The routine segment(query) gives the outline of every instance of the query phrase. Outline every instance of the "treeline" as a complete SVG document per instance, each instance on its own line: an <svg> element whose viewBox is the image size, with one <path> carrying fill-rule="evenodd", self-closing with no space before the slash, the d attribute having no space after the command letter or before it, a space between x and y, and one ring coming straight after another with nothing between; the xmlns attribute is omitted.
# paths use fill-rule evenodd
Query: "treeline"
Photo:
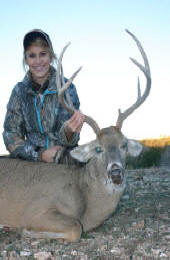
<svg viewBox="0 0 170 260"><path fill-rule="evenodd" d="M167 147L170 146L170 137L163 137L165 138L151 139L147 139L139 140L139 141L143 146L143 150L139 157L134 158L130 157L127 158L126 163L126 167L130 169L141 168L146 168L155 166L156 167L160 166L160 163L164 153Z"/></svg>
<svg viewBox="0 0 170 260"><path fill-rule="evenodd" d="M146 139L139 140L140 143L147 147L161 147L163 148L167 146L170 146L170 137L164 137L160 138Z"/></svg>

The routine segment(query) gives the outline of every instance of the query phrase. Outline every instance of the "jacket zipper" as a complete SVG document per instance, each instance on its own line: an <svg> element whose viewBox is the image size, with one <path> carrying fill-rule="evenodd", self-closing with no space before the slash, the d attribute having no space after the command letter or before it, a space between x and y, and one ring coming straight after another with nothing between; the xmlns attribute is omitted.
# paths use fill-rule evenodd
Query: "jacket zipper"
<svg viewBox="0 0 170 260"><path fill-rule="evenodd" d="M37 98L35 95L34 103L36 111L38 122L39 127L41 135L42 134L44 134L44 131L42 126L41 119L40 110L41 109L46 95L49 94L54 94L57 92L55 91L49 91L47 88L43 95L40 103L40 109L39 109L37 105ZM50 148L49 147L49 138L47 133L45 134L46 136L46 149Z"/></svg>

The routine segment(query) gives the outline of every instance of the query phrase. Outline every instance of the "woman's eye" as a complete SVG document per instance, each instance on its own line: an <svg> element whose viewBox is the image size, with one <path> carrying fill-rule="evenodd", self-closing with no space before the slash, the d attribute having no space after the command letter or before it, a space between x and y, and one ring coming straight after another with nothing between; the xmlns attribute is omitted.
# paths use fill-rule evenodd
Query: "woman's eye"
<svg viewBox="0 0 170 260"><path fill-rule="evenodd" d="M95 148L95 151L98 153L102 152L102 150L100 146L99 146Z"/></svg>
<svg viewBox="0 0 170 260"><path fill-rule="evenodd" d="M35 56L35 54L31 53L30 55L29 53L29 58L34 58Z"/></svg>
<svg viewBox="0 0 170 260"><path fill-rule="evenodd" d="M42 57L46 56L47 53L46 52L42 52L41 55Z"/></svg>

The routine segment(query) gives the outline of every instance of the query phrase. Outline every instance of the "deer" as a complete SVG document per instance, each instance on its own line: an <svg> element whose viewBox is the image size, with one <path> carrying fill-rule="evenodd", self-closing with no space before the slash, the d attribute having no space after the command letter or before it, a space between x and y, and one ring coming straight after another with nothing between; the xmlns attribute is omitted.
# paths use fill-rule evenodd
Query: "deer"
<svg viewBox="0 0 170 260"><path fill-rule="evenodd" d="M96 136L96 139L86 144L80 145L71 150L69 154L73 159L81 163L68 165L64 164L25 161L20 159L14 159L9 157L0 159L0 224L21 230L23 237L35 238L56 239L68 242L72 242L79 241L83 232L88 232L102 224L110 215L114 213L126 186L125 159L128 154L132 156L138 156L142 150L142 145L136 140L132 140L125 137L121 131L124 120L136 110L145 100L149 94L151 86L151 76L150 69L147 57L141 44L134 34L127 30L126 31L136 43L144 61L144 66L131 58L132 62L143 72L146 78L146 87L142 96L138 79L138 96L136 102L122 113L119 108L118 118L115 126L111 126L101 129L93 118L85 115L84 121L92 128ZM75 72L67 82L65 82L62 71L62 59L65 51L68 45L66 45L62 51L58 60L57 75L58 96L62 105L72 114L75 110L69 99L64 97L67 89L80 70L80 68Z"/></svg>

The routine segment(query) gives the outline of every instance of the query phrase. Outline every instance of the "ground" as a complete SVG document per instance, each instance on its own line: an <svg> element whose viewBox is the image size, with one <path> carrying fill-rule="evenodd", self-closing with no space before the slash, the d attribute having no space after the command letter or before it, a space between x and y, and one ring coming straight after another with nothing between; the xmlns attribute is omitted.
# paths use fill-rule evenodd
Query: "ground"
<svg viewBox="0 0 170 260"><path fill-rule="evenodd" d="M168 208L169 200L168 186L170 183L170 168L156 168L129 170L127 172L127 187L115 213L111 216L99 227L91 232L84 233L81 239L75 243L63 244L54 240L22 239L19 233L5 228L0 228L0 259L52 259L61 260L68 259L82 260L97 259L101 260L122 259L170 259L170 236Z"/></svg>

